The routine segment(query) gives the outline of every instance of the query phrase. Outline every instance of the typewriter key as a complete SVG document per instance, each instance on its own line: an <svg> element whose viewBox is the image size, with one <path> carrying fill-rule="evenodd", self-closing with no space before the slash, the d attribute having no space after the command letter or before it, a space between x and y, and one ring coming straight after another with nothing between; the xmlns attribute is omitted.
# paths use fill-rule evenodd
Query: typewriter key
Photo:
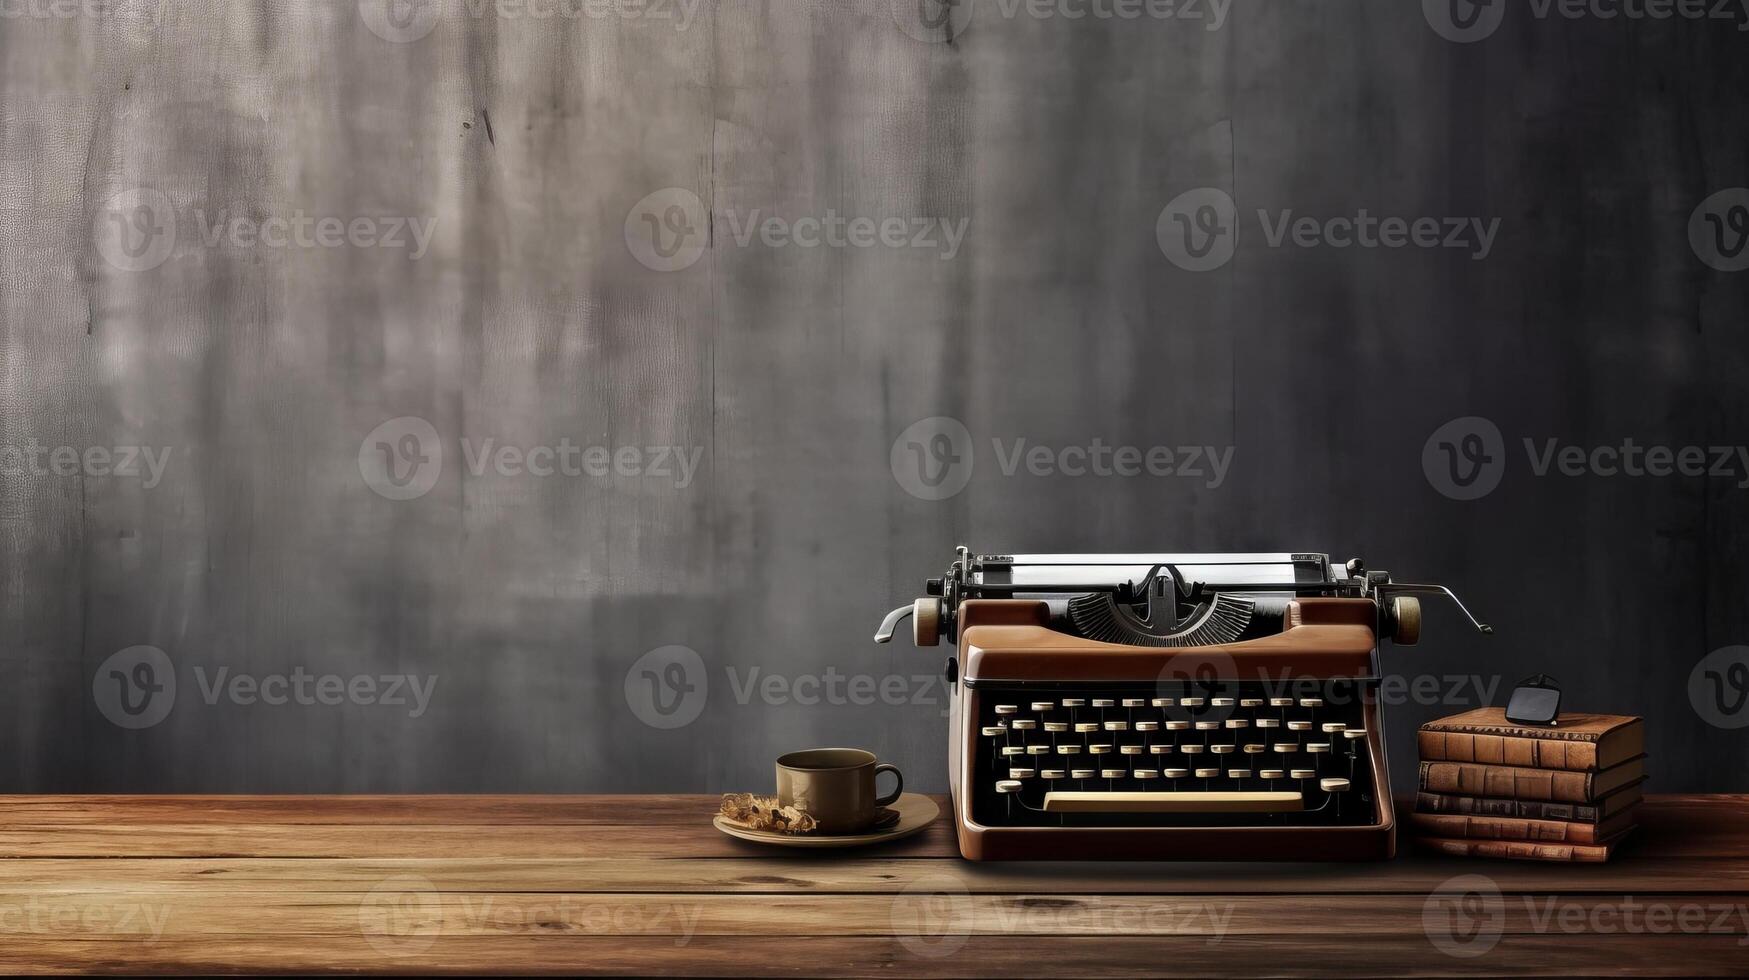
<svg viewBox="0 0 1749 980"><path fill-rule="evenodd" d="M1003 725L996 725L994 726L985 726L981 729L981 733L985 736L992 737L1001 737L1007 730Z"/></svg>
<svg viewBox="0 0 1749 980"><path fill-rule="evenodd" d="M1132 772L1133 777L1140 780L1149 780L1158 778L1159 774L1159 770L1145 769L1137 769Z"/></svg>
<svg viewBox="0 0 1749 980"><path fill-rule="evenodd" d="M1329 777L1320 780L1320 787L1323 791L1331 793L1337 793L1347 791L1350 787L1350 782L1348 779L1336 777Z"/></svg>
<svg viewBox="0 0 1749 980"><path fill-rule="evenodd" d="M1129 727L1127 722L1123 721L1106 721L1104 725L1105 730L1117 732L1126 731Z"/></svg>
<svg viewBox="0 0 1749 980"><path fill-rule="evenodd" d="M1331 747L1330 743L1308 743L1305 748L1307 753L1314 754L1326 754L1331 751Z"/></svg>
<svg viewBox="0 0 1749 980"><path fill-rule="evenodd" d="M1220 755L1231 754L1236 751L1236 746L1229 744L1219 744L1208 747L1213 754Z"/></svg>
<svg viewBox="0 0 1749 980"><path fill-rule="evenodd" d="M1183 731L1190 729L1190 722L1183 720L1170 720L1163 723L1166 731Z"/></svg>
<svg viewBox="0 0 1749 980"><path fill-rule="evenodd" d="M1035 770L1031 768L1026 768L1012 767L1009 771L1010 780L1022 780L1030 778L1035 775Z"/></svg>
<svg viewBox="0 0 1749 980"><path fill-rule="evenodd" d="M1025 748L1028 755L1045 755L1051 753L1051 745L1030 745Z"/></svg>
<svg viewBox="0 0 1749 980"><path fill-rule="evenodd" d="M1315 777L1315 771L1310 769L1292 769L1288 771L1291 778L1299 780L1309 779Z"/></svg>
<svg viewBox="0 0 1749 980"><path fill-rule="evenodd" d="M1258 775L1262 778L1270 780L1275 780L1283 778L1285 774L1283 770L1275 769L1264 769L1259 771Z"/></svg>
<svg viewBox="0 0 1749 980"><path fill-rule="evenodd" d="M1267 745L1259 743L1248 743L1243 746L1243 753L1252 755L1261 754L1267 752Z"/></svg>
<svg viewBox="0 0 1749 980"><path fill-rule="evenodd" d="M1299 747L1298 743L1276 743L1274 746L1274 751L1279 754L1292 754L1299 751Z"/></svg>
<svg viewBox="0 0 1749 980"><path fill-rule="evenodd" d="M1194 770L1194 775L1199 778L1209 779L1217 777L1221 771L1219 768L1198 768Z"/></svg>
<svg viewBox="0 0 1749 980"><path fill-rule="evenodd" d="M1101 699L1097 698L1092 700L1092 706L1096 708L1107 708L1115 706L1113 699Z"/></svg>
<svg viewBox="0 0 1749 980"><path fill-rule="evenodd" d="M1244 698L1239 701L1240 707L1251 709L1257 708L1264 705L1264 700L1259 698Z"/></svg>
<svg viewBox="0 0 1749 980"><path fill-rule="evenodd" d="M1291 707L1294 703L1294 698L1277 697L1273 697L1268 700L1271 707Z"/></svg>
<svg viewBox="0 0 1749 980"><path fill-rule="evenodd" d="M998 794L1010 794L1020 792L1022 788L1022 784L1018 781L1012 780L997 781L995 789Z"/></svg>
<svg viewBox="0 0 1749 980"><path fill-rule="evenodd" d="M1229 718L1224 723L1225 728L1230 729L1242 729L1248 727L1249 721L1243 718Z"/></svg>
<svg viewBox="0 0 1749 980"><path fill-rule="evenodd" d="M1170 754L1173 746L1161 744L1153 744L1148 746L1150 754L1159 755L1163 755Z"/></svg>
<svg viewBox="0 0 1749 980"><path fill-rule="evenodd" d="M1158 722L1145 722L1137 722L1134 727L1136 732L1152 732L1158 730L1160 726Z"/></svg>
<svg viewBox="0 0 1749 980"><path fill-rule="evenodd" d="M1047 722L1043 722L1043 730L1050 733L1061 733L1066 732L1070 729L1068 723L1062 722Z"/></svg>
<svg viewBox="0 0 1749 980"><path fill-rule="evenodd" d="M995 706L994 712L998 715L1012 715L1018 713L1018 707L1014 705L1002 705L1000 704Z"/></svg>
<svg viewBox="0 0 1749 980"><path fill-rule="evenodd" d="M1124 778L1127 774L1127 770L1119 769L1101 769L1101 778L1112 779Z"/></svg>
<svg viewBox="0 0 1749 980"><path fill-rule="evenodd" d="M1014 719L1011 723L1011 728L1018 731L1033 730L1037 728L1037 722L1032 719Z"/></svg>
<svg viewBox="0 0 1749 980"><path fill-rule="evenodd" d="M1136 698L1127 698L1121 700L1122 707L1129 708L1141 707L1145 705L1144 699Z"/></svg>
<svg viewBox="0 0 1749 980"><path fill-rule="evenodd" d="M1180 699L1180 705L1184 707L1202 707L1205 703L1205 699L1200 697L1185 697Z"/></svg>
<svg viewBox="0 0 1749 980"><path fill-rule="evenodd" d="M1326 733L1335 733L1344 731L1346 727L1345 723L1339 722L1326 722L1320 726L1322 731Z"/></svg>
<svg viewBox="0 0 1749 980"><path fill-rule="evenodd" d="M1346 739L1353 740L1364 739L1367 734L1367 730L1363 728L1357 728L1355 729L1347 729L1342 733Z"/></svg>
<svg viewBox="0 0 1749 980"><path fill-rule="evenodd" d="M1199 754L1203 752L1205 747L1199 744L1186 744L1179 747L1186 754Z"/></svg>
<svg viewBox="0 0 1749 980"><path fill-rule="evenodd" d="M1057 769L1044 769L1039 771L1039 778L1046 780L1055 780L1064 778L1065 774L1065 770Z"/></svg>
<svg viewBox="0 0 1749 980"><path fill-rule="evenodd" d="M1042 713L1053 710L1055 706L1054 702L1044 701L1036 701L1031 703L1030 707L1033 711Z"/></svg>
<svg viewBox="0 0 1749 980"><path fill-rule="evenodd" d="M1301 698L1299 701L1299 706L1307 709L1322 707L1324 704L1324 700L1320 698L1311 697L1309 698Z"/></svg>
<svg viewBox="0 0 1749 980"><path fill-rule="evenodd" d="M1078 754L1081 750L1082 746L1078 744L1065 744L1057 746L1056 750L1059 754L1066 755Z"/></svg>
<svg viewBox="0 0 1749 980"><path fill-rule="evenodd" d="M1227 769L1227 774L1229 778L1238 779L1242 779L1251 777L1252 771L1248 769L1236 769Z"/></svg>
<svg viewBox="0 0 1749 980"><path fill-rule="evenodd" d="M1208 731L1217 730L1221 727L1221 723L1217 721L1198 721L1194 723L1195 729L1199 731Z"/></svg>
<svg viewBox="0 0 1749 980"><path fill-rule="evenodd" d="M1096 774L1096 770L1090 769L1072 769L1071 774L1072 778L1079 779L1086 779L1093 778Z"/></svg>
<svg viewBox="0 0 1749 980"><path fill-rule="evenodd" d="M1122 745L1119 750L1121 755L1138 755L1143 754L1144 746L1140 745Z"/></svg>
<svg viewBox="0 0 1749 980"><path fill-rule="evenodd" d="M1174 706L1174 699L1169 697L1157 697L1151 699L1151 706L1157 708L1165 708Z"/></svg>
<svg viewBox="0 0 1749 980"><path fill-rule="evenodd" d="M1025 746L1005 746L1000 749L1000 754L1004 756L1016 756L1025 754Z"/></svg>
<svg viewBox="0 0 1749 980"><path fill-rule="evenodd" d="M1258 718L1254 720L1255 726L1259 728L1276 728L1280 727L1281 723L1279 719L1271 718Z"/></svg>
<svg viewBox="0 0 1749 980"><path fill-rule="evenodd" d="M1308 721L1298 720L1294 720L1286 722L1286 727L1292 731L1310 731L1312 727L1312 723Z"/></svg>
<svg viewBox="0 0 1749 980"><path fill-rule="evenodd" d="M1169 768L1162 771L1166 779L1180 779L1189 776L1189 770L1182 768Z"/></svg>
<svg viewBox="0 0 1749 980"><path fill-rule="evenodd" d="M1097 732L1100 727L1098 723L1076 723L1073 730L1078 733L1084 733Z"/></svg>
<svg viewBox="0 0 1749 980"><path fill-rule="evenodd" d="M1086 703L1084 699L1076 698L1065 698L1060 701L1063 708L1076 708L1085 706Z"/></svg>
<svg viewBox="0 0 1749 980"><path fill-rule="evenodd" d="M1087 747L1089 753L1095 755L1107 754L1111 752L1113 747L1111 744L1092 744Z"/></svg>
<svg viewBox="0 0 1749 980"><path fill-rule="evenodd" d="M1235 699L1230 697L1215 697L1210 699L1209 704L1214 707L1232 707L1235 703Z"/></svg>

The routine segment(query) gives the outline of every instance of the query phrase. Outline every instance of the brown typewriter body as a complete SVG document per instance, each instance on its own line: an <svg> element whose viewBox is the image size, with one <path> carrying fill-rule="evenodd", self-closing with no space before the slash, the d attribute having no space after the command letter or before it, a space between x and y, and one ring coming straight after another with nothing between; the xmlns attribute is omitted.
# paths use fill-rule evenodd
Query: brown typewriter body
<svg viewBox="0 0 1749 980"><path fill-rule="evenodd" d="M953 690L948 762L960 853L971 860L1353 860L1389 858L1395 849L1395 822L1377 693L1381 637L1406 645L1419 638L1420 604L1406 592L1450 592L1438 586L1395 585L1357 561L1336 567L1320 554L1242 555L973 556L963 547L946 578L928 582L929 596L890 614L878 640L909 614L918 645L934 645L944 636L958 647L946 669Z"/></svg>

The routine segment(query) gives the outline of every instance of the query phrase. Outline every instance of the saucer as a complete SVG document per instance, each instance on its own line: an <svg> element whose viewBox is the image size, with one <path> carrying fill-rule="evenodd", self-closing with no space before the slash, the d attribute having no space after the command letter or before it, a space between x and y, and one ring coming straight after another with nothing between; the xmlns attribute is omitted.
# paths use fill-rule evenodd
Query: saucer
<svg viewBox="0 0 1749 980"><path fill-rule="evenodd" d="M730 822L719 815L713 821L714 825L725 834L744 840L797 848L843 848L875 844L910 836L926 828L939 814L939 808L933 800L921 794L905 793L887 809L897 813L897 821L886 826L855 834L832 835L816 834L796 834L748 829Z"/></svg>

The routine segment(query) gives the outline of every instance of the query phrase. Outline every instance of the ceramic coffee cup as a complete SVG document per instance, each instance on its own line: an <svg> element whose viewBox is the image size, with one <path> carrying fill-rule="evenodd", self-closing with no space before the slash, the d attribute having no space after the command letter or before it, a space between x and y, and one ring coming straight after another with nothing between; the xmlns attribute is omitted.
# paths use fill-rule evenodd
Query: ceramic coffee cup
<svg viewBox="0 0 1749 980"><path fill-rule="evenodd" d="M895 766L879 762L874 754L860 749L840 748L820 748L790 753L778 758L776 766L777 795L781 805L794 805L814 818L822 834L848 834L866 830L874 824L878 809L899 800L903 784L902 774ZM882 771L891 772L897 780L890 795L876 797L876 775Z"/></svg>

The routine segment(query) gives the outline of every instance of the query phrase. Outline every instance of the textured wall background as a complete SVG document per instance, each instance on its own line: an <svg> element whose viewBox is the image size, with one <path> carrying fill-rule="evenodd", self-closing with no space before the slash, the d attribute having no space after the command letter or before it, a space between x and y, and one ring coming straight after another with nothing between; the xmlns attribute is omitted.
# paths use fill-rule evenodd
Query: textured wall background
<svg viewBox="0 0 1749 980"><path fill-rule="evenodd" d="M1658 790L1749 789L1749 742L1730 671L1749 637L1746 464L1721 477L1537 476L1522 444L1732 446L1749 442L1747 274L1730 272L1742 197L1708 197L1749 183L1744 20L1536 16L1534 6L1241 0L1125 19L988 0L952 11L950 42L907 0L729 0L541 18L523 6L279 0L120 0L113 11L32 0L0 21L0 631L0 791L710 791L767 786L776 753L813 744L867 744L905 768L915 789L945 786L939 654L868 643L881 613L913 596L962 540L980 551L1322 549L1457 587L1499 630L1483 640L1431 605L1428 641L1388 662L1458 693L1390 711L1399 792L1408 786L1415 725L1540 668L1561 678L1572 706L1647 714ZM1014 439L1047 446L1208 446L1233 453L1226 478L1004 475ZM1281 216L1348 217L1499 219L1488 249L1270 244ZM889 452L908 425L938 415L964 422L975 461L959 494L924 500ZM1229 195L1239 232L1232 258L1202 273L1173 262L1170 201L1203 187ZM1496 490L1468 501L1422 460L1435 429L1469 415L1494 423ZM927 220L936 245L798 247L829 216ZM265 245L220 218L264 223L338 217L351 243ZM575 475L526 472L565 445L627 452ZM430 232L424 249L374 244L402 218ZM114 472L134 446L151 447L163 469ZM1469 42L1445 38L1453 11L1481 16ZM678 447L698 465L687 479L650 447ZM784 234L737 236L774 215ZM940 223L965 230L951 254Z"/></svg>

